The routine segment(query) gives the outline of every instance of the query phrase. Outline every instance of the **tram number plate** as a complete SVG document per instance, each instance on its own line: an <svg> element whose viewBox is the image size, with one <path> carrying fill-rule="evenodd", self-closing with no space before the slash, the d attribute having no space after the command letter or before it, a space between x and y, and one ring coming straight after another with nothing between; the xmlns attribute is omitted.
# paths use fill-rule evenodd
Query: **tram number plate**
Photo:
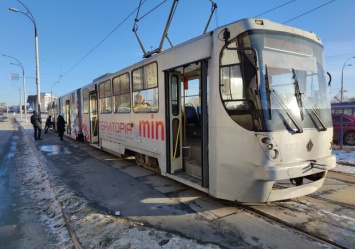
<svg viewBox="0 0 355 249"><path fill-rule="evenodd" d="M290 152L297 151L298 149L298 143L291 143L289 144L285 144L285 151Z"/></svg>

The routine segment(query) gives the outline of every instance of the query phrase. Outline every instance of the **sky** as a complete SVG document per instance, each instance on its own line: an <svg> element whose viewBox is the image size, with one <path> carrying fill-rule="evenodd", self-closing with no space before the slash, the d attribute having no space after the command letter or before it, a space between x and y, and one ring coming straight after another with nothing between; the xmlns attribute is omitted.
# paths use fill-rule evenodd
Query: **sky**
<svg viewBox="0 0 355 249"><path fill-rule="evenodd" d="M45 0L21 0L33 16L37 27L40 77L40 91L59 96L90 83L96 78L107 73L113 73L143 59L143 52L132 30L140 0ZM355 57L355 34L352 23L355 7L355 0L255 0L251 1L239 0L214 0L218 6L209 25L208 31L241 19L254 17L263 18L316 33L321 39L324 46L326 69L332 76L332 84L330 90L331 98L340 93L341 85L341 76L343 71L344 97L355 97ZM26 95L37 95L35 76L36 72L34 26L30 18L18 12L9 11L10 7L26 13L25 7L16 0L0 0L0 53L16 58L23 65L26 78ZM211 13L212 0L179 0L177 8L168 33L171 43L176 45L202 34ZM158 48L172 4L174 0L143 0L139 13L138 34L146 51ZM11 58L0 55L0 102L6 102L8 106L19 104L23 91L22 68L11 63L18 63ZM10 79L13 73L20 75L19 80ZM165 39L164 49L171 47Z"/></svg>

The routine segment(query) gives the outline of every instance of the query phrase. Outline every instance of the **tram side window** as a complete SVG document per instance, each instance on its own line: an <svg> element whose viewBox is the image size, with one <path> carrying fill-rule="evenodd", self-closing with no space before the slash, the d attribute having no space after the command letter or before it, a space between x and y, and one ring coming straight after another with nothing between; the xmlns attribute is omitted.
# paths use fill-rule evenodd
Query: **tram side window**
<svg viewBox="0 0 355 249"><path fill-rule="evenodd" d="M82 90L83 102L83 112L84 114L88 114L89 112L89 92L88 88L86 88Z"/></svg>
<svg viewBox="0 0 355 249"><path fill-rule="evenodd" d="M246 100L242 76L241 74L239 65L233 65L221 67L221 95L223 104L231 118L237 123L244 128L252 131L254 127L252 115L250 109L249 102Z"/></svg>
<svg viewBox="0 0 355 249"><path fill-rule="evenodd" d="M132 97L134 101L133 104L133 111L136 113L143 112L147 112L149 113L158 111L159 98L158 93L158 74L157 63L153 63L149 64L137 69L132 71L132 87L133 91L132 93Z"/></svg>
<svg viewBox="0 0 355 249"><path fill-rule="evenodd" d="M70 113L74 114L75 112L76 114L76 105L77 107L75 100L75 93L71 93L70 98Z"/></svg>
<svg viewBox="0 0 355 249"><path fill-rule="evenodd" d="M220 91L222 102L227 112L234 121L244 128L250 130L254 130L254 124L250 106L248 101L245 96L244 84L241 71L240 63L237 51L233 50L223 49L221 53L220 62ZM228 45L229 48L236 47L235 42Z"/></svg>
<svg viewBox="0 0 355 249"><path fill-rule="evenodd" d="M129 74L127 73L114 78L113 79L113 87L114 109L114 113L129 113L130 111L131 102L130 97L130 87L129 85L130 81Z"/></svg>
<svg viewBox="0 0 355 249"><path fill-rule="evenodd" d="M99 84L99 90L100 108L100 113L104 113L103 114L112 112L112 107L111 88L111 84L110 80L108 80L104 82Z"/></svg>

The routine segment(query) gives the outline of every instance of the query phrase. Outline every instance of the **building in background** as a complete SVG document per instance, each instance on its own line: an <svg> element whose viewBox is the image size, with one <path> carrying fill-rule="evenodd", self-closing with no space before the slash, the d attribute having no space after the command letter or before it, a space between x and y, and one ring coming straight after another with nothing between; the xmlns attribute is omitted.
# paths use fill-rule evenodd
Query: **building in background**
<svg viewBox="0 0 355 249"><path fill-rule="evenodd" d="M42 92L41 95L41 104L40 102L41 113L47 113L47 111L53 104L53 102L55 102L57 98L58 97L54 96L50 93L46 93ZM37 95L28 95L27 101L28 107L29 105L28 111L33 110L36 105L37 97Z"/></svg>

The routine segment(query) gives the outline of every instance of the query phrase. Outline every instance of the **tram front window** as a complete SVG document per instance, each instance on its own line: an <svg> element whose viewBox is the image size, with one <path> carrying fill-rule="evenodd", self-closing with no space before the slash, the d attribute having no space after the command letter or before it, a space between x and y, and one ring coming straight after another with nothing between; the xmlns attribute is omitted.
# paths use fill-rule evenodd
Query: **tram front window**
<svg viewBox="0 0 355 249"><path fill-rule="evenodd" d="M326 76L323 66L323 50L322 46L306 38L279 32L252 31L250 34L246 33L239 37L239 42L241 46L248 47L252 47L257 50L260 68L260 82L259 86L260 100L260 106L256 107L261 109L263 118L265 126L262 127L267 130L282 130L286 129L300 132L304 129L311 128L316 128L319 130L324 130L332 125L330 109L330 102L327 83ZM249 91L252 95L255 92Z"/></svg>

